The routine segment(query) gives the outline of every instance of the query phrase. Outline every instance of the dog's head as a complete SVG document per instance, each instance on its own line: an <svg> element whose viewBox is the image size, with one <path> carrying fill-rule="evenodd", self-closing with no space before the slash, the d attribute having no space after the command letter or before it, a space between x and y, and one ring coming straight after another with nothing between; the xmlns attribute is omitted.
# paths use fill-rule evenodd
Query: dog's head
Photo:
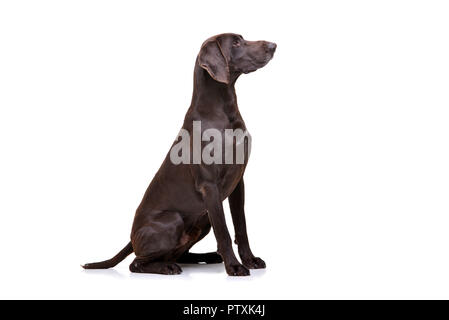
<svg viewBox="0 0 449 320"><path fill-rule="evenodd" d="M204 42L198 56L198 62L201 67L206 70L213 79L222 83L229 84L232 80L237 78L240 74L253 72L267 64L272 58L276 49L276 44L271 42L263 41L246 41L241 35L230 33L226 33L215 36L208 39Z"/></svg>

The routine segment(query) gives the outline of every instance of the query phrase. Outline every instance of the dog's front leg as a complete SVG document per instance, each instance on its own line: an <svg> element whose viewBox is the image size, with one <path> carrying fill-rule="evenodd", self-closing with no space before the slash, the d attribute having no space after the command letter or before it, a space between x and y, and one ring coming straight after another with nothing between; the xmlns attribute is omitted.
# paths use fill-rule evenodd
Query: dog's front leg
<svg viewBox="0 0 449 320"><path fill-rule="evenodd" d="M222 202L220 199L220 194L217 186L212 183L204 183L200 188L213 230L217 241L218 251L223 259L227 273L232 276L245 276L250 274L248 269L237 260L232 248L232 243L226 224Z"/></svg>
<svg viewBox="0 0 449 320"><path fill-rule="evenodd" d="M244 203L245 195L243 177L229 197L229 203L234 226L235 231L236 241L238 245L238 251L244 265L251 269L257 269L266 267L265 262L260 258L254 256L250 248L248 239L247 232L244 208Z"/></svg>

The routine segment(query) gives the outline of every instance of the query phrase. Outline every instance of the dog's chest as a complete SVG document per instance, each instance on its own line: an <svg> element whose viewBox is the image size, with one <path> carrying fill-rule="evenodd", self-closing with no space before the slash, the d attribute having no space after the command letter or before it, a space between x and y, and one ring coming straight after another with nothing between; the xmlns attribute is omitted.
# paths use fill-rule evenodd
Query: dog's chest
<svg viewBox="0 0 449 320"><path fill-rule="evenodd" d="M225 160L224 165L220 166L221 184L221 188L224 198L228 197L235 188L243 176L247 163L248 163L251 149L251 136L244 123L242 118L239 116L238 118L228 124L228 130L225 130L224 136L225 144L224 156Z"/></svg>
<svg viewBox="0 0 449 320"><path fill-rule="evenodd" d="M232 146L227 146L229 151L225 151L225 157L226 161L222 164L218 166L220 173L219 173L221 184L220 188L222 195L223 199L227 198L232 192L242 178L244 174L249 159L251 142L250 144L250 137L246 136L236 136L233 140ZM229 155L230 149L232 152L232 156Z"/></svg>
<svg viewBox="0 0 449 320"><path fill-rule="evenodd" d="M221 172L222 178L220 179L221 183L220 184L220 188L223 200L229 196L235 188L243 176L246 167L246 163L241 165L237 165L227 166L223 167Z"/></svg>
<svg viewBox="0 0 449 320"><path fill-rule="evenodd" d="M232 116L222 113L218 113L217 118L207 120L203 122L203 136L206 137L203 141L203 153L209 154L209 147L214 147L210 154L214 155L212 163L207 165L210 173L216 176L223 200L229 196L243 176L247 164L249 159L251 148L251 136L248 131L242 118L239 113ZM213 140L208 138L210 134L216 132ZM221 140L219 143L217 140Z"/></svg>

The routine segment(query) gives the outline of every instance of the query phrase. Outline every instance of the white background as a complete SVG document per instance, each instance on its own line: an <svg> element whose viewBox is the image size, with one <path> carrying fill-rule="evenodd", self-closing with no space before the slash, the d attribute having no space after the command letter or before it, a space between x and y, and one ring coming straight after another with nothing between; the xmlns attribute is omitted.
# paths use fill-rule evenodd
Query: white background
<svg viewBox="0 0 449 320"><path fill-rule="evenodd" d="M245 298L249 299L382 298L449 298L449 124L449 7L446 1L225 1L2 1L0 5L0 241L0 298L141 298L148 299ZM267 270L254 270L249 278L227 277L223 266L185 266L181 276L138 275L128 272L131 256L112 271L83 271L79 264L110 258L128 242L133 216L143 194L179 130L191 98L194 60L201 44L208 37L221 32L236 32L251 40L269 40L279 44L274 58L265 68L239 79L237 86L240 110L253 137L253 149L246 175L247 204L246 208L250 240L254 253L267 261ZM217 249L212 233L194 248L197 253Z"/></svg>

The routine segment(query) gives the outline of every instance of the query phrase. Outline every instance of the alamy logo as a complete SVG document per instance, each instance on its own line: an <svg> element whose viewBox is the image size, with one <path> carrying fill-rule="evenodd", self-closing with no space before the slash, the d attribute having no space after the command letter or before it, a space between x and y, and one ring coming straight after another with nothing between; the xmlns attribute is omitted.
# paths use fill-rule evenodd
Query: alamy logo
<svg viewBox="0 0 449 320"><path fill-rule="evenodd" d="M173 145L170 151L170 159L172 163L176 165L181 164L199 164L203 163L208 165L213 164L245 164L245 156L249 157L251 149L251 137L247 130L237 129L225 129L224 131L213 128L206 129L202 133L201 125L201 121L193 121L192 139L190 133L185 129L181 129L177 137L178 142ZM203 142L209 142L203 148Z"/></svg>

